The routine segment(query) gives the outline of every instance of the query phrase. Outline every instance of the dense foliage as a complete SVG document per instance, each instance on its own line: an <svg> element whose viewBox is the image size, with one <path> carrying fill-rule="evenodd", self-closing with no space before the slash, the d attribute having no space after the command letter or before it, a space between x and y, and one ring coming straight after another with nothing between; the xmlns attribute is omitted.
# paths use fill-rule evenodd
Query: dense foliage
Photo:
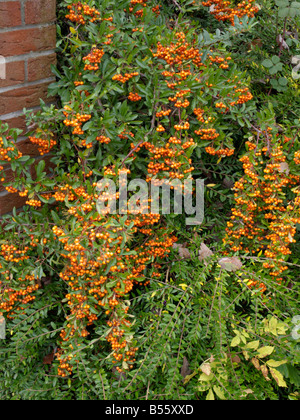
<svg viewBox="0 0 300 420"><path fill-rule="evenodd" d="M58 6L58 66L52 69L58 80L49 87L49 94L58 96L58 103L49 107L42 103L40 111L34 115L28 112L29 140L38 146L41 157L38 162L20 153L17 141L18 131L1 124L0 132L0 179L9 191L28 198L23 210L3 217L0 235L0 322L6 323L6 339L0 341L0 399L163 399L228 399L299 399L299 262L300 186L299 114L300 108L297 62L300 3L286 0L254 2L207 1L101 0L74 3L64 0ZM192 178L205 180L205 218L201 225L186 225L185 215L172 214L103 212L99 211L99 180L105 177L121 188L120 181L126 176L129 180L144 179L149 184L155 180L185 181ZM8 166L15 174L14 180L5 179ZM138 203L150 209L151 202Z"/></svg>

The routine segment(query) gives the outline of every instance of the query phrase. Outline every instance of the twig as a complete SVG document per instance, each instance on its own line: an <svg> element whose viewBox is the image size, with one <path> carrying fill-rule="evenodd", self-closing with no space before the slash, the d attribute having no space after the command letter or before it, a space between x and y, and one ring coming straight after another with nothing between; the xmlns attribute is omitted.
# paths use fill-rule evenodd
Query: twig
<svg viewBox="0 0 300 420"><path fill-rule="evenodd" d="M208 322L205 338L207 337L210 325L210 322L212 314L214 303L215 298L219 283L219 280L217 280L217 281L213 297L212 304L210 310ZM222 269L221 271L220 269L220 272L219 277L220 277Z"/></svg>
<svg viewBox="0 0 300 420"><path fill-rule="evenodd" d="M150 380L148 380L148 382L146 394L146 400L148 400L149 391L150 385Z"/></svg>
<svg viewBox="0 0 300 420"><path fill-rule="evenodd" d="M141 141L131 150L123 160L121 164L121 166L122 168L125 162L138 148L145 140L145 138L149 136L152 132L155 126L156 112L157 106L158 108L158 103L155 103L153 109L153 115L152 117L150 130L149 130ZM154 92L154 103L155 101L155 96L156 92Z"/></svg>
<svg viewBox="0 0 300 420"><path fill-rule="evenodd" d="M176 0L172 0L173 4L180 10L181 13L183 10L182 8Z"/></svg>

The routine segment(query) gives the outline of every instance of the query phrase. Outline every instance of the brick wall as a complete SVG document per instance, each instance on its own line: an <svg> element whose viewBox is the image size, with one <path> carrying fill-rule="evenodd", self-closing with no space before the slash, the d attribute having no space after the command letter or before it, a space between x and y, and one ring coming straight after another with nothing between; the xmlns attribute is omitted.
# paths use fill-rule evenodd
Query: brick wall
<svg viewBox="0 0 300 420"><path fill-rule="evenodd" d="M0 121L7 122L11 128L21 128L25 134L26 129L23 111L23 107L38 110L41 97L47 104L53 102L53 98L47 97L47 87L54 79L50 66L56 62L55 48L56 36L56 0L0 0ZM25 199L16 194L7 193L0 184L0 216L12 210L14 206L18 208L24 204ZM17 140L21 151L34 157L38 156L37 148L33 147L24 135ZM11 174L8 169L8 176Z"/></svg>

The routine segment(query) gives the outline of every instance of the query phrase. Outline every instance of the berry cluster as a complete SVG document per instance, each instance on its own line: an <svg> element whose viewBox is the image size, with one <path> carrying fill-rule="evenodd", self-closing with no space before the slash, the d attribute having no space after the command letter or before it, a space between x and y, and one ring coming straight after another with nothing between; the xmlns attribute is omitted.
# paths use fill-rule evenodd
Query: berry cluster
<svg viewBox="0 0 300 420"><path fill-rule="evenodd" d="M36 282L37 280L34 275L25 274L21 277L17 277L14 281L14 274L9 270L4 270L0 262L0 285L1 289L0 314L2 311L7 313L8 318L13 318L15 312L23 312L26 308L27 304L35 299L34 292L40 287ZM27 263L30 258L30 253L31 249L29 246L2 244L0 250L0 257L9 264L12 264L16 267L20 268L20 272L24 271L26 274L26 267Z"/></svg>
<svg viewBox="0 0 300 420"><path fill-rule="evenodd" d="M101 143L107 144L111 142L111 139L108 137L102 135L97 137L96 136L96 140L100 142Z"/></svg>
<svg viewBox="0 0 300 420"><path fill-rule="evenodd" d="M262 144L258 145L249 141L247 142L248 152L240 159L243 164L244 175L235 185L235 207L232 211L231 221L227 223L226 236L223 242L229 246L233 252L245 252L254 255L262 253L268 261L263 263L263 267L268 269L269 275L276 278L279 283L283 281L282 273L287 269L285 258L291 253L290 245L295 242L296 224L300 222L300 202L299 198L300 192L295 186L299 184L300 177L290 171L287 157L288 153L284 147L285 139L275 135L271 136L271 127L266 133L266 146ZM287 198L290 190L294 191L294 198L291 202ZM266 286L259 282L259 286L262 291L266 291ZM256 280L252 280L252 285L257 285Z"/></svg>
<svg viewBox="0 0 300 420"><path fill-rule="evenodd" d="M53 226L53 232L55 237L63 246L62 254L66 262L64 270L60 274L61 279L66 282L69 288L66 298L70 313L67 317L65 327L61 332L61 347L56 355L60 363L59 374L64 377L72 372L72 366L76 361L75 357L65 354L70 352L69 339L77 336L78 346L89 333L89 327L95 323L103 310L109 318L108 325L112 331L105 337L113 349L113 362L121 373L123 368L131 369L135 360L134 356L137 349L132 343L132 336L130 332L131 323L127 318L128 306L124 303L123 299L132 289L134 285L144 279L144 272L146 265L151 263L153 259L164 258L169 252L176 238L168 235L167 231L160 229L156 234L154 226L160 219L160 215L148 214L131 214L123 227L119 225L120 215L107 217L92 211L95 207L96 201L101 198L96 191L97 184L93 184L94 190L92 194L88 194L84 188L77 188L76 194L77 198L67 212L77 219L79 223L81 233L74 241L72 232L67 232L65 227ZM124 235L129 237L134 234L145 234L145 240L132 253L124 241ZM83 215L91 215L84 218L85 222L81 223ZM99 276L99 271L108 273ZM111 175L115 175L115 171L111 171Z"/></svg>
<svg viewBox="0 0 300 420"><path fill-rule="evenodd" d="M44 139L36 137L30 136L29 139L31 142L32 143L38 145L38 150L41 156L42 155L49 153L53 147L57 144L56 140L50 139Z"/></svg>
<svg viewBox="0 0 300 420"><path fill-rule="evenodd" d="M238 107L253 98L248 88L234 77L228 79L227 71L231 65L231 58L211 47L204 65L196 36L191 33L187 34L176 26L169 37L161 39L152 49L151 65L157 74L158 85L163 87L163 98L159 98L160 90L156 89L152 116L139 103L139 114L145 123L134 135L134 124L117 122L116 127L105 126L105 118L100 117L94 105L101 107L101 112L109 109L106 103L90 102L93 82L81 103L64 107L64 125L72 128L72 135L86 135L86 139L69 136L75 164L73 171L61 173L57 185L50 186L52 181L38 185L39 196L53 204L62 218L55 217L55 224L49 234L59 261L57 279L65 288L65 321L61 331L56 355L59 362L58 375L69 376L79 360L76 354L86 346L86 338L94 332L94 328L107 322L106 344L111 350L111 361L118 372L129 370L133 366L138 348L132 332L133 323L129 313L128 294L141 283L147 285L151 278L159 278L162 266L177 238L165 225L161 215L151 212L151 199L139 199L134 209L124 217L109 211L111 202L119 200L119 192L99 193L94 175L101 170L103 175L118 184L118 176L123 172L130 176L129 159L111 161L114 146L125 146L120 155L144 160L147 182L166 182L175 190L173 181L191 179L193 170L191 155L194 147L202 147L207 153L221 157L233 155L234 149L219 129L233 106ZM299 193L293 202L286 203L285 189L295 186L300 179L283 171L286 154L276 138L276 142L260 148L252 142L248 143L249 153L242 158L245 176L236 184L236 204L227 227L225 242L235 252L241 251L250 252L255 237L255 252L263 251L271 262L268 268L279 282L285 268L283 257L289 256L289 244L293 243L300 202ZM27 274L37 263L29 260L32 250L41 252L40 246L47 245L47 239L40 241L31 234L29 247L1 244L1 263L16 264L25 275L11 281L11 272L0 265L1 289L4 293L0 308L11 316L18 308L23 311L38 288L35 277ZM123 75L125 64L114 67L112 80L124 84L129 81L128 96L118 86L115 92L122 91L121 100L140 101L132 79L140 74L132 68ZM83 24L100 20L100 13L88 6L77 3L70 6L68 19L76 23ZM135 22L149 13L159 14L159 6L149 6L150 0L131 0L128 11L136 16L126 16ZM97 71L105 51L94 46L80 63L82 72ZM0 163L7 163L21 156L17 149L0 138ZM101 152L109 150L106 166L100 169L91 167L96 160L88 150L94 146ZM72 86L77 98L84 96L79 87L98 77L104 80L99 70L99 75L84 74L85 82L77 79ZM43 154L48 152L57 142L36 137L31 138ZM27 205L41 207L42 203L29 193ZM103 33L102 45L111 45L112 34ZM216 81L209 76L213 68L224 78ZM140 39L137 28L128 35L134 40ZM125 103L132 113L138 107L133 103ZM296 151L292 164L299 164L300 156ZM265 219L267 227L260 227L261 214ZM141 92L147 69L141 75ZM24 185L20 194L28 195ZM286 209L291 213L291 219L286 216ZM151 116L151 122L147 122L145 115ZM115 141L116 135L125 142ZM13 186L9 186L10 191L17 191ZM132 195L127 202L130 208ZM89 121L85 130L82 125ZM105 203L107 208L98 209ZM218 87L223 84L224 90Z"/></svg>
<svg viewBox="0 0 300 420"><path fill-rule="evenodd" d="M212 141L208 146L206 142L206 149L207 153L221 157L230 156L234 153L234 147L226 147L221 140L220 134L213 124L216 119L213 115L212 106L221 114L230 112L231 107L240 105L252 99L252 95L249 91L249 88L242 86L242 81L236 81L236 76L231 80L229 79L225 82L233 84L233 89L225 96L216 95L210 91L213 87L213 83L209 83L204 75L207 67L215 66L225 70L229 68L231 57L225 55L224 57L212 50L211 49L207 59L208 63L204 65L201 60L202 54L196 44L196 39L188 41L184 32L176 32L174 37L177 42L172 42L167 45L158 42L156 51L152 50L153 56L165 61L169 68L162 71L162 75L165 77L167 86L172 92L168 99L179 111L185 109L189 110L191 99L194 99L196 90L191 89L192 84L196 84L204 86L200 89L214 98L211 102L210 108L195 107L193 112L201 126L193 131L197 135L204 141ZM184 121L179 121L173 125L174 131L180 133L180 139L184 135L188 135L188 130L194 126L194 122L187 116ZM160 124L156 130L161 133L165 131L164 125ZM181 112L179 112L178 118L181 119ZM157 116L166 116L162 113ZM191 62L193 63L193 70L192 71ZM172 109L167 112L171 113ZM172 115L176 115L173 111ZM164 164L161 168L165 168ZM156 166L158 169L158 162Z"/></svg>
<svg viewBox="0 0 300 420"><path fill-rule="evenodd" d="M69 12L66 16L66 18L75 23L81 24L82 25L86 24L87 21L94 22L99 20L100 19L100 15L99 11L92 7L84 3L78 2L68 6Z"/></svg>
<svg viewBox="0 0 300 420"><path fill-rule="evenodd" d="M146 9L148 5L148 3L147 5L148 0L130 0L130 4L129 11L130 13L134 13L135 16L141 18L150 10L157 16L161 15L160 14L160 9L159 11L160 5L157 5L153 7L150 9ZM141 8L138 8L138 6L141 6ZM126 9L123 10L126 11Z"/></svg>
<svg viewBox="0 0 300 420"><path fill-rule="evenodd" d="M142 99L141 96L136 93L132 92L130 92L128 96L128 99L133 102L136 102L141 100Z"/></svg>
<svg viewBox="0 0 300 420"><path fill-rule="evenodd" d="M210 7L210 12L217 20L222 21L230 21L233 26L235 17L240 18L246 15L249 17L253 17L259 11L259 7L253 4L256 0L244 0L236 5L231 2L232 1L226 0L209 0L201 3L206 7Z"/></svg>
<svg viewBox="0 0 300 420"><path fill-rule="evenodd" d="M70 126L74 128L72 134L75 134L79 135L84 134L84 133L81 127L83 123L91 119L91 115L89 114L83 114L77 113L75 114L69 106L65 106L64 109L65 111L63 112L66 118L63 122L68 127Z"/></svg>
<svg viewBox="0 0 300 420"><path fill-rule="evenodd" d="M0 164L2 160L3 163L10 162L13 158L13 160L18 159L22 157L22 153L18 150L15 144L11 143L12 144L7 144L9 139L7 136L6 140L2 137L0 137ZM4 168L0 166L0 171Z"/></svg>
<svg viewBox="0 0 300 420"><path fill-rule="evenodd" d="M98 65L101 61L102 58L104 54L104 51L101 49L93 48L89 54L87 56L83 57L83 61L86 63L84 67L84 70L90 70L90 71L99 69L99 65Z"/></svg>
<svg viewBox="0 0 300 420"><path fill-rule="evenodd" d="M222 149L222 148L217 150L212 147L206 147L205 149L207 153L213 156L225 157L226 156L228 157L233 155L235 151L235 149L231 149L225 148L227 149Z"/></svg>
<svg viewBox="0 0 300 420"><path fill-rule="evenodd" d="M137 72L134 72L130 73L125 73L123 77L122 74L117 74L112 77L112 80L116 80L119 81L124 84L129 80L134 77L139 75L139 73Z"/></svg>

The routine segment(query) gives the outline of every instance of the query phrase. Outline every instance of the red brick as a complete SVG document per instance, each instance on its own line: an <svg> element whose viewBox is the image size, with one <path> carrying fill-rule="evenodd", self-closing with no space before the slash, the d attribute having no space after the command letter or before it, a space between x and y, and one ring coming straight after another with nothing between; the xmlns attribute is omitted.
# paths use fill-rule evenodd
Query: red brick
<svg viewBox="0 0 300 420"><path fill-rule="evenodd" d="M29 108L37 106L40 104L40 99L47 100L48 83L43 83L26 87L22 87L5 92L0 94L0 114L7 114L15 111L22 110L24 107ZM48 98L48 102L52 101Z"/></svg>
<svg viewBox="0 0 300 420"><path fill-rule="evenodd" d="M22 149L22 152L36 158L35 162L31 166L30 170L32 178L35 179L36 177L36 172L35 168L40 160L44 160L46 165L44 170L47 174L51 174L51 168L55 169L55 165L50 161L53 157L53 155L49 154L45 156L37 156L38 152L33 146L30 150L30 145L27 149L24 147L20 148L20 143L18 143L19 149ZM9 211L11 211L14 204L12 203L17 202L16 207L20 207L20 202L22 207L23 203L24 205L23 201L19 200L18 193L10 193L5 195L6 199L9 203L5 207L4 201L1 201L2 195L0 195L0 215L7 212L7 206L9 207ZM4 173L5 181L6 182L12 181L14 177L14 173L13 172L8 165ZM4 186L0 183L0 192L6 191ZM2 214L1 210L5 208L5 211Z"/></svg>
<svg viewBox="0 0 300 420"><path fill-rule="evenodd" d="M8 194L0 195L0 216L10 212L14 207L18 208L22 207L25 203L27 199L27 197L21 197L20 198L19 193L6 193Z"/></svg>
<svg viewBox="0 0 300 420"><path fill-rule="evenodd" d="M53 74L51 70L51 64L56 64L56 54L50 54L50 55L33 58L28 60L28 80L29 82L51 77Z"/></svg>
<svg viewBox="0 0 300 420"><path fill-rule="evenodd" d="M13 181L14 177L14 175L13 171L9 168L5 170L4 173L5 182L9 182ZM0 181L0 192L4 191L5 189L5 188L1 183ZM2 177L1 175L0 180Z"/></svg>
<svg viewBox="0 0 300 420"><path fill-rule="evenodd" d="M36 157L39 156L38 145L31 143L31 142L28 137L27 139L22 140L17 143L18 149L19 150L20 150L23 155L27 155L32 157Z"/></svg>
<svg viewBox="0 0 300 420"><path fill-rule="evenodd" d="M49 50L55 48L56 38L56 25L53 25L42 28L37 28L23 29L1 33L0 55L6 57L24 54L32 52L36 52Z"/></svg>
<svg viewBox="0 0 300 420"><path fill-rule="evenodd" d="M56 0L27 0L25 6L25 24L33 24L53 22L56 20Z"/></svg>
<svg viewBox="0 0 300 420"><path fill-rule="evenodd" d="M23 114L19 116L7 119L2 119L3 122L8 123L10 128L17 128L23 130L24 133L28 131L26 125L25 117Z"/></svg>
<svg viewBox="0 0 300 420"><path fill-rule="evenodd" d="M12 27L22 25L21 10L20 2L18 1L8 1L4 2L0 2L0 28Z"/></svg>
<svg viewBox="0 0 300 420"><path fill-rule="evenodd" d="M25 65L24 61L20 61L16 62L6 63L6 78L2 80L1 78L0 80L0 88L4 87L17 85L23 83L25 80Z"/></svg>
<svg viewBox="0 0 300 420"><path fill-rule="evenodd" d="M56 0L30 0L6 1L0 0L0 28L8 28L0 34L0 55L6 57L22 55L32 52L44 52L55 49L56 35ZM56 63L56 55L51 53L28 60L28 78L25 77L25 63L21 60L6 65L6 78L0 81L0 88L12 87L9 91L0 93L0 120L2 115L20 111L24 108L38 107L42 98L47 103L53 102L54 98L48 97L48 84L39 82L40 80L52 77L51 65ZM20 197L18 193L13 194L7 193L2 185L0 185L0 216L13 210L13 206L19 209L26 203L27 197ZM35 177L35 167L40 159L44 159L46 163L46 172L54 165L50 163L51 155L40 157L36 146L31 143L29 138L18 140L18 147L22 154L37 158L31 169L31 175ZM25 116L22 114L16 117L5 119L11 128L19 128L27 132L25 121ZM6 164L5 175L6 180L13 180L13 171ZM40 25L32 28L23 27L16 30L13 28L24 24L29 25ZM22 22L21 2L24 6L24 21ZM32 82L35 84L25 87L21 85L26 82Z"/></svg>
<svg viewBox="0 0 300 420"><path fill-rule="evenodd" d="M2 121L8 124L10 128L17 128L23 130L23 134L20 135L24 135L29 131L31 131L35 129L36 125L34 123L28 127L27 128L25 116L22 112L22 114L16 117L3 119L2 117ZM37 111L33 111L34 115ZM22 141L20 141L20 144L22 144ZM48 103L46 100L46 104ZM49 105L51 103L50 101ZM26 154L25 151L24 154ZM1 116L0 119L1 121Z"/></svg>

